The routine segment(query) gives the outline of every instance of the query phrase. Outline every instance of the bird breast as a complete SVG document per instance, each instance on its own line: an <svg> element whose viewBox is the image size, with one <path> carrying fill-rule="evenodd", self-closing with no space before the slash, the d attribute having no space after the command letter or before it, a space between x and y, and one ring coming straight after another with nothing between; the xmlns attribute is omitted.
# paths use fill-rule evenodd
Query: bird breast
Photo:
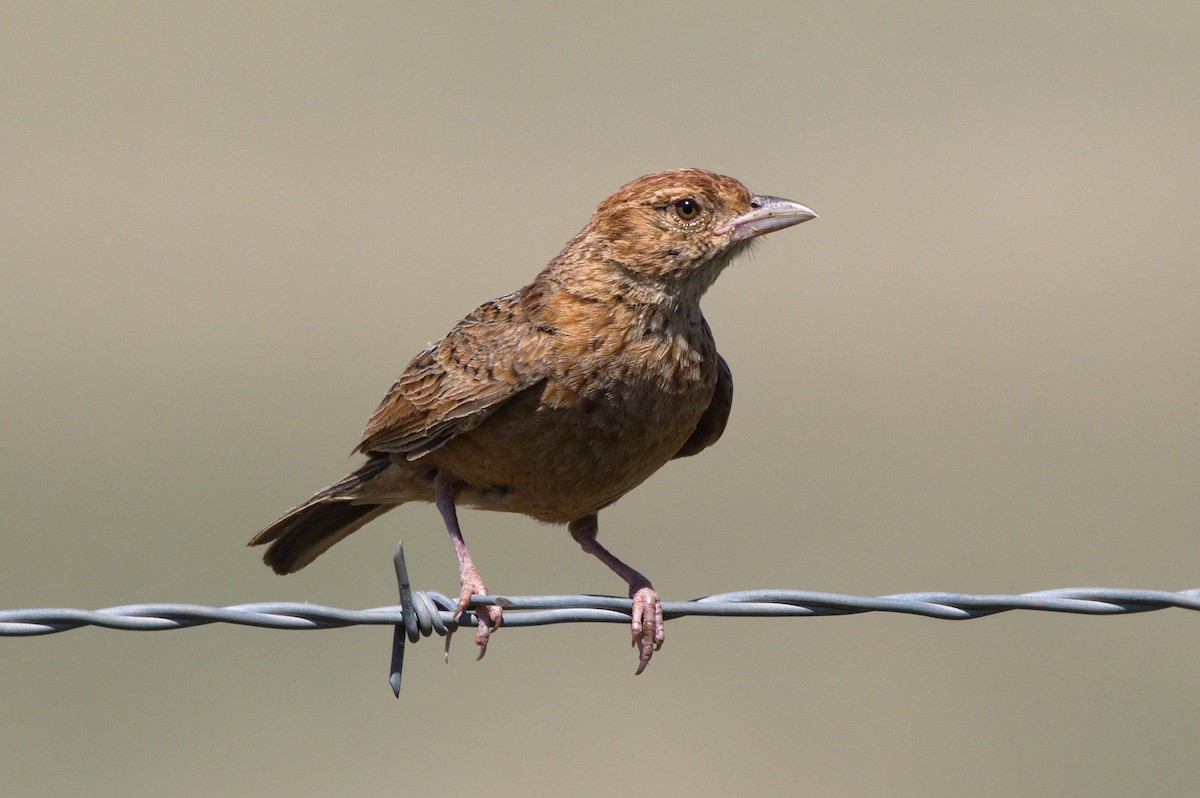
<svg viewBox="0 0 1200 798"><path fill-rule="evenodd" d="M439 468L449 471L463 484L459 503L484 509L519 512L550 523L563 523L588 515L616 501L673 457L688 438L711 400L717 378L716 349L710 331L699 311L671 315L625 306L602 308L589 322L560 326L549 356L548 378L510 400L476 429L459 436L429 456Z"/></svg>

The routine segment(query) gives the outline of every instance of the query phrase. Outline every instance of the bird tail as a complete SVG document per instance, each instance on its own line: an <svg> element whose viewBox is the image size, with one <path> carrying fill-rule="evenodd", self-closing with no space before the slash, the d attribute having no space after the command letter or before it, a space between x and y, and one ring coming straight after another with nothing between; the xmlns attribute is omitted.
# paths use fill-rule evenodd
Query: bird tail
<svg viewBox="0 0 1200 798"><path fill-rule="evenodd" d="M332 546L375 518L396 507L398 503L380 503L358 498L364 493L363 488L391 464L388 456L374 456L357 470L286 513L256 535L247 545L254 546L270 543L262 559L278 574L287 574L300 570Z"/></svg>

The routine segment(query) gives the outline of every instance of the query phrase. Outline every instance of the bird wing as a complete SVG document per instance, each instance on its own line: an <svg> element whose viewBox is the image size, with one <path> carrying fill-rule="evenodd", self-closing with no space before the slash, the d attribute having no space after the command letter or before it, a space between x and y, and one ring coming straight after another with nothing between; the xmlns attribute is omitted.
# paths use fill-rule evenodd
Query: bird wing
<svg viewBox="0 0 1200 798"><path fill-rule="evenodd" d="M412 461L438 448L456 436L475 428L509 399L541 382L545 374L545 336L532 325L522 321L519 292L485 303L461 321L442 340L417 356L399 377L370 418L356 451L400 453Z"/></svg>
<svg viewBox="0 0 1200 798"><path fill-rule="evenodd" d="M672 459L691 456L716 443L723 433L727 423L731 409L733 394L733 380L731 371L725 359L718 354L717 358L718 374L713 396L708 407L702 415L691 435Z"/></svg>

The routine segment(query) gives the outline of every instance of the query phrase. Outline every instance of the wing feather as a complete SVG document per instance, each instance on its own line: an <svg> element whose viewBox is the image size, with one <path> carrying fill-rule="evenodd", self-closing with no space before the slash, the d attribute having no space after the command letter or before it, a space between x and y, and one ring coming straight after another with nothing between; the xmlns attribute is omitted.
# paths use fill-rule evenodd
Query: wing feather
<svg viewBox="0 0 1200 798"><path fill-rule="evenodd" d="M441 341L418 355L399 377L371 417L356 451L400 453L412 461L442 446L451 439L478 426L507 401L543 380L547 336L522 317L520 291L483 304L460 322Z"/></svg>
<svg viewBox="0 0 1200 798"><path fill-rule="evenodd" d="M725 359L718 354L717 358L718 372L717 381L709 407L705 410L691 435L672 459L691 456L716 443L723 433L731 411L733 392L733 380L731 371Z"/></svg>

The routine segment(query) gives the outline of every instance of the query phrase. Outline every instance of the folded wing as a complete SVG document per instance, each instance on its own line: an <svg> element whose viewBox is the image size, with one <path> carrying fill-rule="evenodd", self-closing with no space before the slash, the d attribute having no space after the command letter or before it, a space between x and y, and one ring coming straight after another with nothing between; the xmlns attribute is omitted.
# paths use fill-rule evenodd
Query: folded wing
<svg viewBox="0 0 1200 798"><path fill-rule="evenodd" d="M522 317L520 291L483 304L460 322L442 340L417 356L399 377L371 417L356 452L403 453L408 460L416 460L475 427L513 397L541 382L545 376L546 335Z"/></svg>

